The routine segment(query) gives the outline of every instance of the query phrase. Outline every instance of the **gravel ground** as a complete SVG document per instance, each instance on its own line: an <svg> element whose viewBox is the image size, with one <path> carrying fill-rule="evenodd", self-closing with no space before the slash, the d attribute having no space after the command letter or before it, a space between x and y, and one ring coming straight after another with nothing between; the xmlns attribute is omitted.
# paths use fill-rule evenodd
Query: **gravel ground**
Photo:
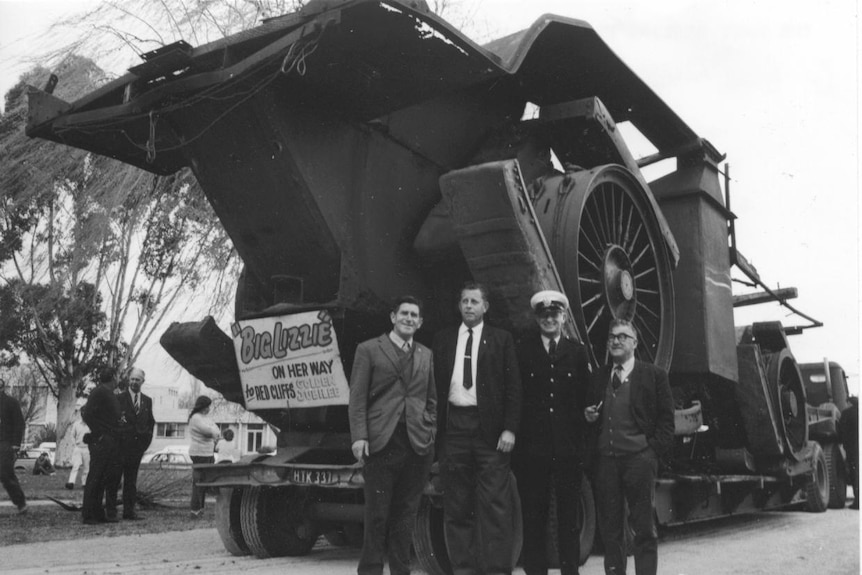
<svg viewBox="0 0 862 575"><path fill-rule="evenodd" d="M859 538L859 512L846 509L817 514L801 512L773 512L709 522L665 531L660 546L660 573L675 575L812 575L858 575L860 571ZM232 556L225 551L215 529L198 529L191 531L61 541L0 547L0 572L21 574L59 574L74 573L101 574L164 573L232 573L318 575L352 575L356 569L358 550L331 547L321 542L307 557L263 559ZM581 570L581 575L599 575L603 573L601 556L593 556ZM519 568L515 575L524 574Z"/></svg>

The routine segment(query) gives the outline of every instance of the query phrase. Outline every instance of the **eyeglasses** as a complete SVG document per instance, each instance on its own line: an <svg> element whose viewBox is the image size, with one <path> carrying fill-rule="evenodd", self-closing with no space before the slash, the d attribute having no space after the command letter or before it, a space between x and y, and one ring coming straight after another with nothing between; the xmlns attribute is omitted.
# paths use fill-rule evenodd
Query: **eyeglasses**
<svg viewBox="0 0 862 575"><path fill-rule="evenodd" d="M613 342L617 341L621 343L624 343L629 340L633 340L637 339L633 336L624 333L620 333L618 334L610 334L608 337L608 342Z"/></svg>

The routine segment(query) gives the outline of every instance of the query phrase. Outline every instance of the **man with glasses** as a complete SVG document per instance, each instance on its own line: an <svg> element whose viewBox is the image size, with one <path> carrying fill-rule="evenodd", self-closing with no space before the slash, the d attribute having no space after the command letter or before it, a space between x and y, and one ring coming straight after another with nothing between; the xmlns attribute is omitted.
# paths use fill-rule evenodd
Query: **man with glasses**
<svg viewBox="0 0 862 575"><path fill-rule="evenodd" d="M657 571L657 530L655 520L655 485L659 459L672 449L674 429L674 406L667 373L659 367L634 359L638 341L634 326L628 320L614 319L610 325L607 349L612 362L594 373L591 379L584 416L589 424L589 445L592 451L599 529L605 548L605 574L626 574L625 502L629 510L629 524L634 533L634 549L635 571L637 575L655 575Z"/></svg>

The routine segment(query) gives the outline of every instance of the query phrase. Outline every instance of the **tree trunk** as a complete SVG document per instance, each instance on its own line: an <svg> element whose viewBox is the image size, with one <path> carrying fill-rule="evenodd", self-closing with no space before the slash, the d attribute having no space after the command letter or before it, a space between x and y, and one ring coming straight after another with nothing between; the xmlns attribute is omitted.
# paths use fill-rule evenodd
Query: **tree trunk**
<svg viewBox="0 0 862 575"><path fill-rule="evenodd" d="M67 384L58 386L59 390L56 431L58 440L55 458L55 465L59 467L67 467L71 465L71 458L74 448L71 432L72 424L74 420L74 411L77 398L75 392L77 388L76 382L63 382Z"/></svg>

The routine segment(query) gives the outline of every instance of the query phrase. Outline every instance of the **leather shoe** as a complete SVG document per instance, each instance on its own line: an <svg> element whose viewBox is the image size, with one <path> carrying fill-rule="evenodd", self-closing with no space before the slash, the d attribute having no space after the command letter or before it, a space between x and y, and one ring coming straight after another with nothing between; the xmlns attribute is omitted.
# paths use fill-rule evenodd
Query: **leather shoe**
<svg viewBox="0 0 862 575"><path fill-rule="evenodd" d="M123 520L131 520L133 521L142 520L145 518L136 514L134 515L123 515Z"/></svg>
<svg viewBox="0 0 862 575"><path fill-rule="evenodd" d="M118 523L119 521L120 520L116 517L106 517L104 520L105 523Z"/></svg>

